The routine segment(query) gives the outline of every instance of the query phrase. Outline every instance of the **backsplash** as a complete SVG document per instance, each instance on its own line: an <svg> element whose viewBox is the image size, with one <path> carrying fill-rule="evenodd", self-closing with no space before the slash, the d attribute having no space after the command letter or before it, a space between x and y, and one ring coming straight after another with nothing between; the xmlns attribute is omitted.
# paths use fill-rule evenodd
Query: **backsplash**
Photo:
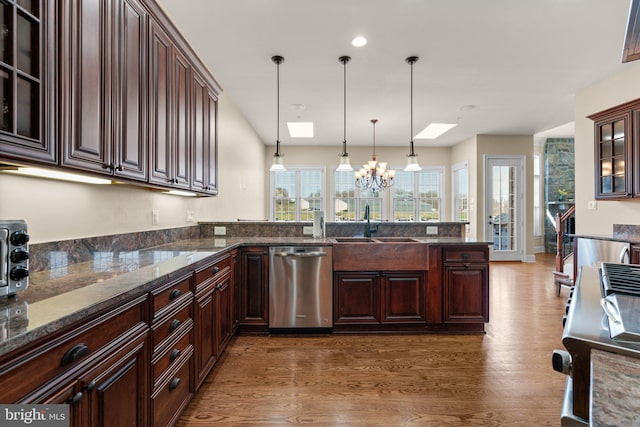
<svg viewBox="0 0 640 427"><path fill-rule="evenodd" d="M640 225L617 224L613 224L613 237L616 238L623 239L636 240L640 239Z"/></svg>
<svg viewBox="0 0 640 427"><path fill-rule="evenodd" d="M258 222L226 222L200 223L200 234L201 238L222 237L278 237L282 236L297 237L310 237L303 233L305 227L312 227L310 222L274 222L260 221ZM448 223L423 223L371 222L372 227L379 229L374 236L390 237L464 237L466 224L458 222ZM365 222L326 222L326 237L349 237L364 234ZM436 227L436 234L426 235L427 227ZM224 227L224 234L215 234L215 227Z"/></svg>
<svg viewBox="0 0 640 427"><path fill-rule="evenodd" d="M29 262L29 269L33 272L48 270L54 264L74 264L94 260L96 252L128 252L178 241L198 238L200 234L198 225L168 229L126 233L122 234L74 239L52 242L33 244L29 246L30 257ZM64 257L64 260L56 259L57 256Z"/></svg>

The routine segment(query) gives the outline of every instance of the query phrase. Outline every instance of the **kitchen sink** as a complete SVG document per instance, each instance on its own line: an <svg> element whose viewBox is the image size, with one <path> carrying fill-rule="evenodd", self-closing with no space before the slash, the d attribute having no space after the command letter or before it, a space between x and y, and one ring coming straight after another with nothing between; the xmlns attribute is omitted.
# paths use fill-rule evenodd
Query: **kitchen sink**
<svg viewBox="0 0 640 427"><path fill-rule="evenodd" d="M369 271L373 272L388 271L405 271L428 270L428 243L408 237L333 237L333 265L334 271Z"/></svg>
<svg viewBox="0 0 640 427"><path fill-rule="evenodd" d="M420 243L420 241L412 238L406 237L377 237L373 238L365 237L335 237L331 239L337 243Z"/></svg>
<svg viewBox="0 0 640 427"><path fill-rule="evenodd" d="M336 237L332 239L338 243L375 243L374 239L365 237Z"/></svg>
<svg viewBox="0 0 640 427"><path fill-rule="evenodd" d="M379 242L403 243L420 243L420 241L412 238L404 237L377 237L373 239Z"/></svg>

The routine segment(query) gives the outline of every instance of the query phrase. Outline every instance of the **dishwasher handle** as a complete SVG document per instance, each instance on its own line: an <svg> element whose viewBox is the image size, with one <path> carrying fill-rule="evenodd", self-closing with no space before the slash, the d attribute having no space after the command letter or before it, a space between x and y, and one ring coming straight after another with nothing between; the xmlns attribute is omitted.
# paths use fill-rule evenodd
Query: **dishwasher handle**
<svg viewBox="0 0 640 427"><path fill-rule="evenodd" d="M275 252L274 254L275 256L288 257L319 257L328 255L324 252L319 251L315 251L313 252L293 252L295 253L287 252Z"/></svg>

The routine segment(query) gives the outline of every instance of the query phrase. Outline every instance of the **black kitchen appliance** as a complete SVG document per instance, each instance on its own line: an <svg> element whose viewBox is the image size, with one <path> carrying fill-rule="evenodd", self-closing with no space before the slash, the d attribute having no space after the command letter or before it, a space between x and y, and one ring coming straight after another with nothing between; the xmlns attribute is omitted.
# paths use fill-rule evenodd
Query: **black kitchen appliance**
<svg viewBox="0 0 640 427"><path fill-rule="evenodd" d="M26 222L22 220L10 220L8 221L0 220L0 296L13 296L18 292L24 290L28 287L29 265L28 266L29 255L28 246L29 236Z"/></svg>

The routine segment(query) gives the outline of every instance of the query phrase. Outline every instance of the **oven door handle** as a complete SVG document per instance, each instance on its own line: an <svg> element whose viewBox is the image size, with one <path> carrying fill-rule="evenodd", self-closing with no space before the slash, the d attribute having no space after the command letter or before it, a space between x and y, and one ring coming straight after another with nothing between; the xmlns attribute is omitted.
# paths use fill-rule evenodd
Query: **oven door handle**
<svg viewBox="0 0 640 427"><path fill-rule="evenodd" d="M620 263L629 264L630 262L630 251L628 246L621 251L620 258Z"/></svg>
<svg viewBox="0 0 640 427"><path fill-rule="evenodd" d="M621 323L620 313L616 306L610 301L605 298L600 299L600 304L603 309L609 320L617 324Z"/></svg>

